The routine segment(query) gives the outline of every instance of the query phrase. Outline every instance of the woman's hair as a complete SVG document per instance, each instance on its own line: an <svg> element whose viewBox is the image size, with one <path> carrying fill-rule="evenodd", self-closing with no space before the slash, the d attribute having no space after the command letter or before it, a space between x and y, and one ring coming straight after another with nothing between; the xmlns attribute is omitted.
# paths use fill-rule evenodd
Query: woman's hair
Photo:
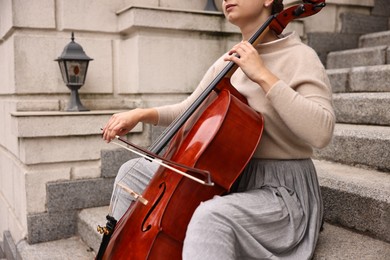
<svg viewBox="0 0 390 260"><path fill-rule="evenodd" d="M272 6L272 14L278 13L282 11L284 9L283 0L274 0Z"/></svg>

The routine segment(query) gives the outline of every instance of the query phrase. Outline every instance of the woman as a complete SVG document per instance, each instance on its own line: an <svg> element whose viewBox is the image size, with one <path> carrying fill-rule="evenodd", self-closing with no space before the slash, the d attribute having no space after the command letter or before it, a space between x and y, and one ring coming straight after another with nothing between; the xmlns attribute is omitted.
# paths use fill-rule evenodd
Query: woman
<svg viewBox="0 0 390 260"><path fill-rule="evenodd" d="M247 98L249 105L264 116L264 133L259 146L238 181L236 191L224 196L217 196L201 204L194 213L188 227L183 248L183 259L309 259L313 255L322 221L322 199L315 169L310 158L314 148L321 148L327 145L331 139L335 122L335 118L332 106L331 90L325 70L314 51L302 43L295 33L287 35L276 35L271 31L267 32L261 43L254 47L247 41L272 13L279 12L284 8L281 0L224 0L222 6L227 20L240 28L243 41L234 46L228 53L216 61L206 74L192 95L181 103L157 108L137 109L112 116L103 130L103 139L109 142L117 135L124 135L139 122L161 125L167 125L191 104L198 95L229 61L234 62L240 67L231 78L232 85ZM134 165L134 161L127 162L120 168L116 181L124 181L129 187L137 192L142 192L158 166L143 160L141 165ZM131 197L123 194L112 199L117 205L113 216L119 220L131 202Z"/></svg>

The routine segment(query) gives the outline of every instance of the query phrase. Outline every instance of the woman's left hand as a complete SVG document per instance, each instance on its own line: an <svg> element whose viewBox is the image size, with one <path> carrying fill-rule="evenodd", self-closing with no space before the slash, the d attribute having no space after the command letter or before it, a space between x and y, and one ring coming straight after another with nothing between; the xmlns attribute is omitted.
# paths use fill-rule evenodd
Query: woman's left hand
<svg viewBox="0 0 390 260"><path fill-rule="evenodd" d="M235 63L240 67L247 77L261 86L264 90L266 92L279 80L273 73L268 70L260 56L255 48L247 41L242 41L233 47L224 58L225 61L231 61Z"/></svg>

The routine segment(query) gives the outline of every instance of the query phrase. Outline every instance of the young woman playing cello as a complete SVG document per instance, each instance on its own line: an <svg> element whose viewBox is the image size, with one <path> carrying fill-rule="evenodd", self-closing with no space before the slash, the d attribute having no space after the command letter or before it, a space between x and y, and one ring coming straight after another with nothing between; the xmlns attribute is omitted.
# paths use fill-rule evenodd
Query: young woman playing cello
<svg viewBox="0 0 390 260"><path fill-rule="evenodd" d="M309 259L313 255L323 217L321 196L316 171L310 158L314 148L321 148L327 145L331 139L335 122L335 117L332 106L331 89L324 67L313 50L301 42L297 34L277 35L271 30L267 32L261 43L254 47L247 41L272 13L280 12L283 8L282 0L223 0L223 11L228 21L240 28L243 40L212 65L192 95L180 103L157 108L137 109L113 115L103 129L103 139L109 142L117 135L124 135L140 122L166 126L191 104L199 94L228 62L232 61L240 67L231 78L231 83L247 100L249 105L264 116L264 132L259 146L236 184L236 190L224 196L216 196L212 199L201 203L194 213L188 226L182 253L183 259ZM117 178L134 191L141 193L159 166L146 160L139 161L131 160L120 168ZM116 202L113 217L120 219L131 203L132 196L122 193L115 198Z"/></svg>

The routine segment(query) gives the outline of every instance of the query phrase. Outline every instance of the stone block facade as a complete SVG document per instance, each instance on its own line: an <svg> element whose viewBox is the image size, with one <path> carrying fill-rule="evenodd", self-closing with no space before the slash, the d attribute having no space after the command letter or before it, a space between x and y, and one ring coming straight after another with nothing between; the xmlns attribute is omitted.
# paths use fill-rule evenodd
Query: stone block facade
<svg viewBox="0 0 390 260"><path fill-rule="evenodd" d="M99 1L57 0L28 1L18 0L5 0L0 2L0 207L0 234L11 235L16 242L26 237L30 243L57 239L73 235L76 228L76 214L79 209L107 204L116 171L121 163L131 157L116 147L102 142L99 130L113 113L137 107L157 106L173 103L184 99L196 86L204 73L214 60L240 39L238 30L226 22L221 12L203 12L207 1L157 0L105 0ZM90 64L85 85L80 89L81 101L91 112L64 112L69 98L69 91L63 82L58 65L54 61L69 42L71 31L75 31L75 40L93 60ZM340 33L342 27L340 15L346 12L351 12L361 15L369 14L373 5L373 0L356 1L348 0L329 0L328 7L315 16L290 24L287 30L297 30L302 37L310 43L310 34L321 33ZM139 124L126 138L142 146L148 146L153 138L161 129ZM108 168L101 167L103 160L113 161ZM223 0L216 0L218 7ZM287 5L297 1L285 1Z"/></svg>

